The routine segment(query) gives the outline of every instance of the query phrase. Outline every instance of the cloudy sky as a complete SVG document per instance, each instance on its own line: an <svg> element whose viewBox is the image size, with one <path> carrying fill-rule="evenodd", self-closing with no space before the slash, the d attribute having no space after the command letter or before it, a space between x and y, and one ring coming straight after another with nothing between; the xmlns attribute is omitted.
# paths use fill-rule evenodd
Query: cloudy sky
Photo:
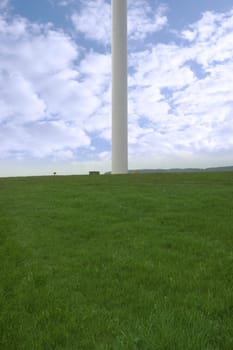
<svg viewBox="0 0 233 350"><path fill-rule="evenodd" d="M82 174L91 170L110 171L111 165L111 0L0 0L0 176L51 174L54 170L61 174ZM129 165L130 169L141 168L202 167L233 165L233 0L128 0L129 100Z"/></svg>

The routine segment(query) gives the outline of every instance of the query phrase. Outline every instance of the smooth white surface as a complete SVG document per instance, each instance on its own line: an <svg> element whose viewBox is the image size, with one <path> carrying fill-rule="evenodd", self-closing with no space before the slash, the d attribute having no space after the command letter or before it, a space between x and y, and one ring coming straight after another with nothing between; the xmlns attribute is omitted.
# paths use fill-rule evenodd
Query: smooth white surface
<svg viewBox="0 0 233 350"><path fill-rule="evenodd" d="M127 56L127 0L112 0L112 174L123 174L128 172L128 88L127 77L128 73Z"/></svg>

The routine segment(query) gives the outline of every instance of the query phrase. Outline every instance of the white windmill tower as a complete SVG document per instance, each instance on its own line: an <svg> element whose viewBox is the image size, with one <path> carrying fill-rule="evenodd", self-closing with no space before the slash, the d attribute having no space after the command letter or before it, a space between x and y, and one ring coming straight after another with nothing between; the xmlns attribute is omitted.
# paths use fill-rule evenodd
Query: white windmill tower
<svg viewBox="0 0 233 350"><path fill-rule="evenodd" d="M127 53L127 0L112 0L112 174L123 174L128 173L128 87L127 78L128 74Z"/></svg>

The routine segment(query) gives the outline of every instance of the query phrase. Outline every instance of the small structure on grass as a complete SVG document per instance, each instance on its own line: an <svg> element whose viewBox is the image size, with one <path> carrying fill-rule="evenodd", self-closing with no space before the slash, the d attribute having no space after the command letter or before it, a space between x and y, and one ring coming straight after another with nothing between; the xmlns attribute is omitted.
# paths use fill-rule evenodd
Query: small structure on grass
<svg viewBox="0 0 233 350"><path fill-rule="evenodd" d="M100 175L100 172L98 171L89 171L89 175Z"/></svg>

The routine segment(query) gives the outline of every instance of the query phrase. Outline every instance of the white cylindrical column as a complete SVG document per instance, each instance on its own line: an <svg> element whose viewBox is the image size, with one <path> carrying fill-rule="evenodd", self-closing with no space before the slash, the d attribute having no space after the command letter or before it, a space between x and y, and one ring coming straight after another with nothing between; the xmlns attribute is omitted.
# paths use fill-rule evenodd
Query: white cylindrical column
<svg viewBox="0 0 233 350"><path fill-rule="evenodd" d="M112 0L112 174L124 174L128 172L128 88L127 77L128 73L127 54L127 0Z"/></svg>

